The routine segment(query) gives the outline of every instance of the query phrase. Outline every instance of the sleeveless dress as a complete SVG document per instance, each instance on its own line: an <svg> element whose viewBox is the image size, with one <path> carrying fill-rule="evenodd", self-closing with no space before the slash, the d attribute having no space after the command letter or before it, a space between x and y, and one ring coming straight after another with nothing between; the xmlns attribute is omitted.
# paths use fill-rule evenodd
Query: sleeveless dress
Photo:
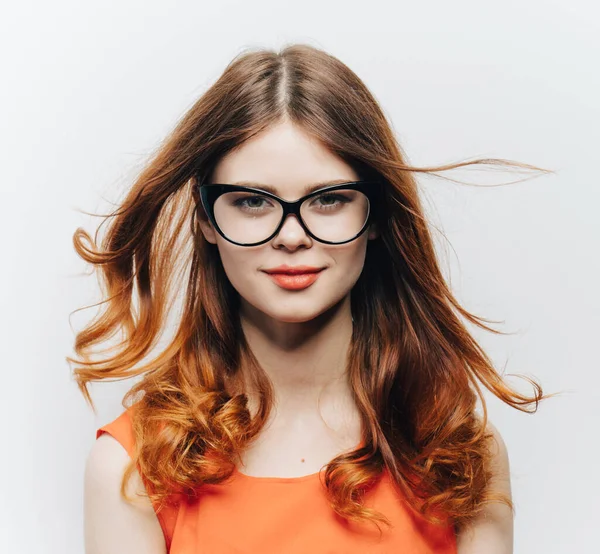
<svg viewBox="0 0 600 554"><path fill-rule="evenodd" d="M364 495L364 505L382 512L392 522L393 528L382 525L381 539L376 527L372 524L358 526L339 517L329 506L318 473L293 478L248 476L236 470L230 479L217 485L204 485L195 500L181 502L176 507L164 508L157 516L162 528L169 554L434 554L456 554L456 536L451 526L435 526L427 522L409 508L388 474L384 472L379 482ZM129 408L113 421L96 430L96 438L105 433L112 435L133 457L134 441Z"/></svg>

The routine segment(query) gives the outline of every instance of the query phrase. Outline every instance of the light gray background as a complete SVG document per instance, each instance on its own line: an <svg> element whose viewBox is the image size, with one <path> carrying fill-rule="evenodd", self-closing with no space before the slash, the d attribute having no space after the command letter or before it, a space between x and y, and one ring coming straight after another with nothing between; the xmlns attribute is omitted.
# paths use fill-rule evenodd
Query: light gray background
<svg viewBox="0 0 600 554"><path fill-rule="evenodd" d="M81 328L94 309L74 314L69 325L69 312L98 300L96 280L72 249L72 234L79 225L92 232L98 221L77 211L107 212L110 201L117 201L153 148L242 48L301 41L324 48L349 65L366 83L382 105L413 164L435 164L479 156L514 159L557 170L556 174L509 186L477 190L438 179L424 179L421 184L433 222L445 233L455 251L437 237L455 292L467 308L484 317L504 321L500 328L515 333L504 338L475 332L500 370L536 377L547 392L569 391L542 403L535 415L518 412L490 397L490 415L509 447L515 507L515 553L597 553L599 379L598 375L600 191L598 183L600 27L596 2L588 1L511 0L493 3L476 1L390 2L205 2L107 1L100 3L55 1L4 3L0 15L2 181L0 198L2 403L3 443L1 463L0 540L3 552L83 553L82 484L84 462L99 426L121 413L121 396L132 383L95 385L92 389L99 413L94 417L75 386L64 356L71 354L75 330ZM447 176L488 184L516 179L508 173L458 171ZM509 378L520 390L531 392L525 381Z"/></svg>

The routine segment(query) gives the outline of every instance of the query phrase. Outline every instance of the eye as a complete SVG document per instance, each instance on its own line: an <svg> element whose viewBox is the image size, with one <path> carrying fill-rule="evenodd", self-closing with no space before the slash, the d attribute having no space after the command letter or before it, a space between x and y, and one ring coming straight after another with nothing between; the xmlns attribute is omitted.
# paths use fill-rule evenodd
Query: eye
<svg viewBox="0 0 600 554"><path fill-rule="evenodd" d="M268 198L258 195L253 195L249 196L244 196L236 199L232 202L233 206L240 208L246 211L255 211L262 210L272 205Z"/></svg>
<svg viewBox="0 0 600 554"><path fill-rule="evenodd" d="M265 199L260 197L256 196L255 197L251 197L244 199L239 202L239 205L245 205L249 207L257 208L262 206Z"/></svg>
<svg viewBox="0 0 600 554"><path fill-rule="evenodd" d="M350 199L345 196L341 194L325 193L316 197L311 204L315 205L318 208L323 209L327 209L336 208L351 201Z"/></svg>

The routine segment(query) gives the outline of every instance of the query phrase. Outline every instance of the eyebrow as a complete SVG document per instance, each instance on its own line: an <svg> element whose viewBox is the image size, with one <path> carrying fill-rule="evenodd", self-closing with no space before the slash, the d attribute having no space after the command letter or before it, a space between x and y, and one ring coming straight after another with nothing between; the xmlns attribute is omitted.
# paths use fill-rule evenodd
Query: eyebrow
<svg viewBox="0 0 600 554"><path fill-rule="evenodd" d="M345 178L347 179L338 179L316 183L315 184L307 185L303 188L302 194L303 196L325 187L354 182L354 180ZM275 195L279 195L280 194L275 187L268 185L252 181L237 181L230 184L237 186L244 186L257 188Z"/></svg>

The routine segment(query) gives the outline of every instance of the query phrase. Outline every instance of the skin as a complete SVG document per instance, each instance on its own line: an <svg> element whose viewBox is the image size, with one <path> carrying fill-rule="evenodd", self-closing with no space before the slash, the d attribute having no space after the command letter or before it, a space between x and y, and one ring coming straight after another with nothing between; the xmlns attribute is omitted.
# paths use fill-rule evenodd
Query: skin
<svg viewBox="0 0 600 554"><path fill-rule="evenodd" d="M497 502L486 505L484 511L474 522L470 529L465 529L457 535L457 554L478 554L484 552L488 554L513 554L514 532L514 526L512 513L506 505ZM498 429L488 420L486 428L493 436L490 448L492 456L492 462L491 466L492 476L489 483L490 490L503 494L512 500L509 457L506 445Z"/></svg>
<svg viewBox="0 0 600 554"><path fill-rule="evenodd" d="M353 242L336 246L322 244L307 236L293 215L288 217L279 234L266 244L255 247L242 247L231 244L218 235L207 220L201 221L201 229L207 241L217 245L227 276L241 297L241 323L249 345L272 381L275 394L275 405L270 420L257 441L247 449L241 468L247 475L293 477L316 472L336 455L357 445L361 437L360 422L344 372L352 328L349 295L362 270L368 241L377 237L379 231L374 226ZM159 521L147 498L142 496L134 507L126 503L119 494L123 472L129 460L126 451L112 436L105 434L95 441L86 463L84 494L85 554L104 554L115 552L166 554L166 547ZM288 201L301 197L304 186L334 179L353 181L359 179L352 168L300 129L285 121L245 143L219 161L212 175L213 182L234 184L239 181L254 181L276 187L278 195ZM457 537L457 554L513 554L513 518L507 507L497 503L488 506L472 526ZM327 267L316 282L303 291L288 291L277 286L261 270L282 264ZM498 430L488 421L488 429L494 436L491 488L511 496L507 448ZM133 484L142 495L143 483L135 471ZM256 404L249 389L251 411Z"/></svg>
<svg viewBox="0 0 600 554"><path fill-rule="evenodd" d="M243 461L243 473L258 476L281 476L292 477L316 472L341 451L356 446L360 441L360 423L345 375L345 361L352 331L350 292L362 272L368 241L379 236L376 227L372 226L356 240L340 245L323 244L308 236L294 216L289 215L280 231L270 242L254 247L237 246L222 238L205 218L200 224L206 241L217 245L226 274L241 298L241 324L252 350L272 381L275 393L275 408L268 424L257 441L249 448ZM248 141L221 159L214 169L211 182L233 184L250 181L274 187L281 198L293 201L301 197L305 186L333 180L356 181L360 178L349 165L299 128L286 121ZM292 291L281 288L262 270L282 265L326 267L314 284L304 290ZM250 390L251 406L255 404Z"/></svg>

